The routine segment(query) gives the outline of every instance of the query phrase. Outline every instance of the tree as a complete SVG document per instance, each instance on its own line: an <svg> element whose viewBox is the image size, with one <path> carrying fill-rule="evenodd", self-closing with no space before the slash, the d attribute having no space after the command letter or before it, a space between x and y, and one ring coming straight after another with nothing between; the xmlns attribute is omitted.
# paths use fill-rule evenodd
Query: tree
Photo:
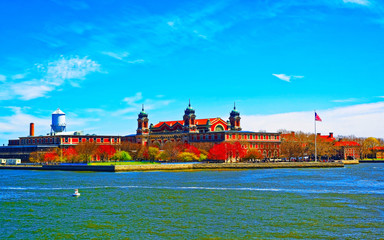
<svg viewBox="0 0 384 240"><path fill-rule="evenodd" d="M184 147L183 151L185 152L189 152L195 154L196 156L200 156L200 150L194 146L193 145L185 144L184 143Z"/></svg>
<svg viewBox="0 0 384 240"><path fill-rule="evenodd" d="M177 156L183 151L183 144L181 143L176 142L172 142L168 141L170 142L165 143L163 147L165 154L168 156L168 160L172 161L173 160L177 160Z"/></svg>
<svg viewBox="0 0 384 240"><path fill-rule="evenodd" d="M209 151L208 155L208 159L220 160L225 161L227 158L227 152L226 150L225 143L221 143L219 144L215 144Z"/></svg>
<svg viewBox="0 0 384 240"><path fill-rule="evenodd" d="M249 160L247 161L252 160L262 159L264 158L262 154L259 150L253 149L249 149L246 154L243 158L243 160Z"/></svg>
<svg viewBox="0 0 384 240"><path fill-rule="evenodd" d="M163 161L168 161L170 160L168 155L166 151L162 150L164 151L160 151L158 155L157 154L156 159Z"/></svg>
<svg viewBox="0 0 384 240"><path fill-rule="evenodd" d="M113 156L116 152L115 148L113 146L109 145L101 145L97 147L97 153L100 157L102 161L109 160L109 158Z"/></svg>
<svg viewBox="0 0 384 240"><path fill-rule="evenodd" d="M81 161L85 162L89 162L96 153L97 149L97 145L93 142L82 142L75 147L76 152L77 152L79 157Z"/></svg>
<svg viewBox="0 0 384 240"><path fill-rule="evenodd" d="M138 155L141 148L144 147L142 144L135 143L129 142L122 142L121 144L117 146L117 149L128 152L132 158L133 159L137 159L139 158Z"/></svg>
<svg viewBox="0 0 384 240"><path fill-rule="evenodd" d="M149 160L154 161L156 160L156 158L160 151L159 150L157 147L150 147L149 146L148 151Z"/></svg>
<svg viewBox="0 0 384 240"><path fill-rule="evenodd" d="M58 149L55 148L50 151L45 153L44 156L44 161L47 162L56 162L60 161L60 158L57 151Z"/></svg>
<svg viewBox="0 0 384 240"><path fill-rule="evenodd" d="M239 142L238 142L231 143L225 143L227 151L227 156L228 156L230 161L234 161L236 162L241 160L246 155L247 149L243 147L243 145Z"/></svg>
<svg viewBox="0 0 384 240"><path fill-rule="evenodd" d="M369 137L364 140L363 145L364 152L366 156L370 156L371 158L375 158L376 156L376 152L375 147L381 146L379 140L373 137Z"/></svg>
<svg viewBox="0 0 384 240"><path fill-rule="evenodd" d="M44 154L45 154L44 152L36 151L37 152L32 152L29 157L29 161L33 163L40 163L44 161Z"/></svg>
<svg viewBox="0 0 384 240"><path fill-rule="evenodd" d="M124 151L119 151L115 153L111 158L113 160L125 161L129 161L133 159L132 158L128 152Z"/></svg>
<svg viewBox="0 0 384 240"><path fill-rule="evenodd" d="M199 159L194 153L190 152L184 152L180 153L177 157L177 160L183 162L185 162L198 161Z"/></svg>
<svg viewBox="0 0 384 240"><path fill-rule="evenodd" d="M62 154L66 162L71 162L73 163L78 161L78 154L74 147L70 147L66 149L62 149Z"/></svg>

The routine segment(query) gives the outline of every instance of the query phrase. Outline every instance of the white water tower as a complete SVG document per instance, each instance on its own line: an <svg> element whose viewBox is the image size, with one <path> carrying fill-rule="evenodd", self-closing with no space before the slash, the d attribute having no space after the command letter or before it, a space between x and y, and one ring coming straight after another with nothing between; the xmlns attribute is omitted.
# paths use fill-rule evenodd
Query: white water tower
<svg viewBox="0 0 384 240"><path fill-rule="evenodd" d="M57 110L52 113L52 119L51 130L51 134L52 132L56 133L65 131L66 127L65 117L65 113L63 112L58 108Z"/></svg>

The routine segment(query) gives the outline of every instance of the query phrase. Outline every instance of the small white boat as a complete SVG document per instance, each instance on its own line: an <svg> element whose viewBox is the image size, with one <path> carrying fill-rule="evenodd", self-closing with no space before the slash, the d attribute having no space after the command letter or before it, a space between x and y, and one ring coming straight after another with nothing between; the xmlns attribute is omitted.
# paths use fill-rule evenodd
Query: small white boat
<svg viewBox="0 0 384 240"><path fill-rule="evenodd" d="M72 195L73 197L77 197L80 196L80 192L79 194L78 189L75 189L75 191Z"/></svg>

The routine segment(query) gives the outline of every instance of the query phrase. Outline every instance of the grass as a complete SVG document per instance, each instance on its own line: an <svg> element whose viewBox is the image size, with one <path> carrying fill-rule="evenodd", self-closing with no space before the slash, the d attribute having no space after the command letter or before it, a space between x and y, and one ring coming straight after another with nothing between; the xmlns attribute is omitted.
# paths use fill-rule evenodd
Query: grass
<svg viewBox="0 0 384 240"><path fill-rule="evenodd" d="M384 161L384 159L380 159L382 158L378 159L363 159L359 161Z"/></svg>
<svg viewBox="0 0 384 240"><path fill-rule="evenodd" d="M88 163L88 165L106 166L115 165L135 165L152 164L160 164L156 162L148 162L132 161L133 162L129 161L131 162L102 162L92 163Z"/></svg>

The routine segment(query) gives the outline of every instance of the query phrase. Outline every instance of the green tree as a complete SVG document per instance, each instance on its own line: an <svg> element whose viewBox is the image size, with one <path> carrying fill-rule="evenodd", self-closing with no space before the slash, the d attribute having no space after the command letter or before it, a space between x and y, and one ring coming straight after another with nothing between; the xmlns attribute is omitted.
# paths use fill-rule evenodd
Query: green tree
<svg viewBox="0 0 384 240"><path fill-rule="evenodd" d="M159 153L160 152L158 148L154 147L149 147L148 150L149 160L153 161L157 159L156 158Z"/></svg>
<svg viewBox="0 0 384 240"><path fill-rule="evenodd" d="M188 152L184 152L180 153L177 157L177 160L181 162L185 162L198 161L199 159L194 153Z"/></svg>
<svg viewBox="0 0 384 240"><path fill-rule="evenodd" d="M119 151L115 153L111 158L111 160L128 161L132 160L132 158L128 152L124 151Z"/></svg>

